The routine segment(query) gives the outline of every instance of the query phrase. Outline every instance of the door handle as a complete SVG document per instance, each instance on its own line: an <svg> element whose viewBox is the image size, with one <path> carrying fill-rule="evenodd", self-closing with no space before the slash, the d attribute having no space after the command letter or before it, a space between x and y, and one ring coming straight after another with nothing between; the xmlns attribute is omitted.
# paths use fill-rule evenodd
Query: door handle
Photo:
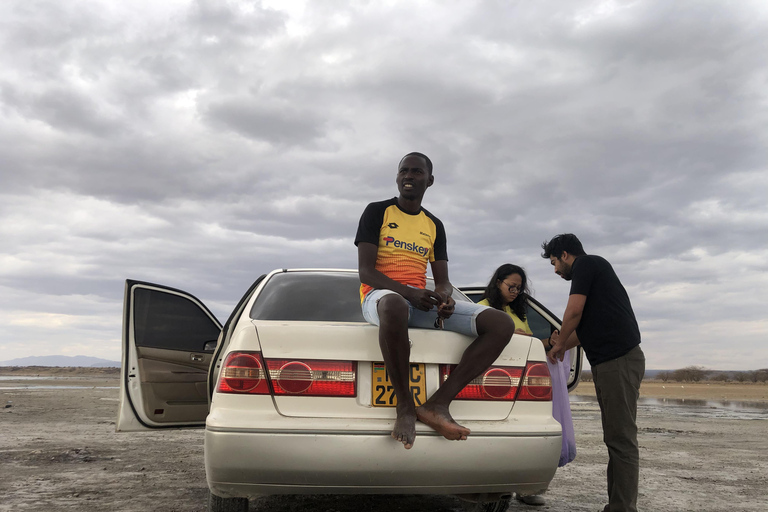
<svg viewBox="0 0 768 512"><path fill-rule="evenodd" d="M204 356L199 354L191 354L190 356L192 361L195 362L202 362L204 358Z"/></svg>

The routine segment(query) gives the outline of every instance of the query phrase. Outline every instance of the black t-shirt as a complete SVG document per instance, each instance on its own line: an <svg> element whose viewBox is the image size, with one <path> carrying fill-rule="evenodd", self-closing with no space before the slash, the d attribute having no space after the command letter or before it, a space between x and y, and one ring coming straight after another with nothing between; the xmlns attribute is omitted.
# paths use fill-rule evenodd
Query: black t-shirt
<svg viewBox="0 0 768 512"><path fill-rule="evenodd" d="M570 294L578 294L587 296L581 319L576 329L577 335L589 361L592 366L623 356L640 343L640 331L628 295L609 262L600 256L584 255L577 257L572 266L572 280Z"/></svg>

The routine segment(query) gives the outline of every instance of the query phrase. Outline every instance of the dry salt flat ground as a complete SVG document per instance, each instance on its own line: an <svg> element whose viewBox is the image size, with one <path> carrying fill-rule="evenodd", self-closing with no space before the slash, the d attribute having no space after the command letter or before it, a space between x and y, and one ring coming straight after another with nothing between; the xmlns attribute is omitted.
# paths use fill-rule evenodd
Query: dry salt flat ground
<svg viewBox="0 0 768 512"><path fill-rule="evenodd" d="M203 438L201 430L171 431L130 434L114 432L118 393L116 374L64 372L52 379L30 380L3 370L0 374L0 405L11 405L0 410L0 511L205 511L207 489L203 464ZM762 512L768 509L768 465L763 454L768 453L768 402L765 385L726 385L727 389L658 384L659 398L648 397L657 385L644 383L646 402L641 405L638 415L642 463L639 508L645 512L725 511ZM607 456L601 435L599 414L589 383L584 383L576 390L572 407L577 435L578 459L558 471L547 495L547 506L534 508L513 501L509 511L540 510L555 512L601 510L605 502L605 468ZM474 507L449 496L317 496L263 498L251 501L251 511L389 512L426 510L463 512ZM685 397L689 405L679 403Z"/></svg>

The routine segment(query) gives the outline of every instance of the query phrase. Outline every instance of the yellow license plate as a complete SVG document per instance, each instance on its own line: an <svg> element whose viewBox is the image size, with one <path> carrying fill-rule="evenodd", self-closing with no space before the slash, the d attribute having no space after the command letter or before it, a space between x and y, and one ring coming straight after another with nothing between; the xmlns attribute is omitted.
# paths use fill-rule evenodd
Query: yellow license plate
<svg viewBox="0 0 768 512"><path fill-rule="evenodd" d="M372 366L372 403L374 407L393 407L397 405L397 399L385 365L379 362L375 362ZM418 363L411 363L410 368L409 377L411 393L415 403L418 407L426 401L425 365Z"/></svg>

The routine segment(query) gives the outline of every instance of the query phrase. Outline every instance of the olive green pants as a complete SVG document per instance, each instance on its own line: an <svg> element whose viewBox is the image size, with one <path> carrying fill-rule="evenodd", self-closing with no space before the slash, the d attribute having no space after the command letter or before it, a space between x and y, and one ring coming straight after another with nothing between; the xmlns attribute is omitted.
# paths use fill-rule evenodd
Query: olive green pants
<svg viewBox="0 0 768 512"><path fill-rule="evenodd" d="M645 358L641 348L637 346L625 355L592 367L593 376L597 398L600 407L603 430L603 438L608 450L609 458L607 469L607 485L609 505L603 510L613 512L637 512L637 504L639 473L639 451L636 420L640 384L645 373Z"/></svg>

